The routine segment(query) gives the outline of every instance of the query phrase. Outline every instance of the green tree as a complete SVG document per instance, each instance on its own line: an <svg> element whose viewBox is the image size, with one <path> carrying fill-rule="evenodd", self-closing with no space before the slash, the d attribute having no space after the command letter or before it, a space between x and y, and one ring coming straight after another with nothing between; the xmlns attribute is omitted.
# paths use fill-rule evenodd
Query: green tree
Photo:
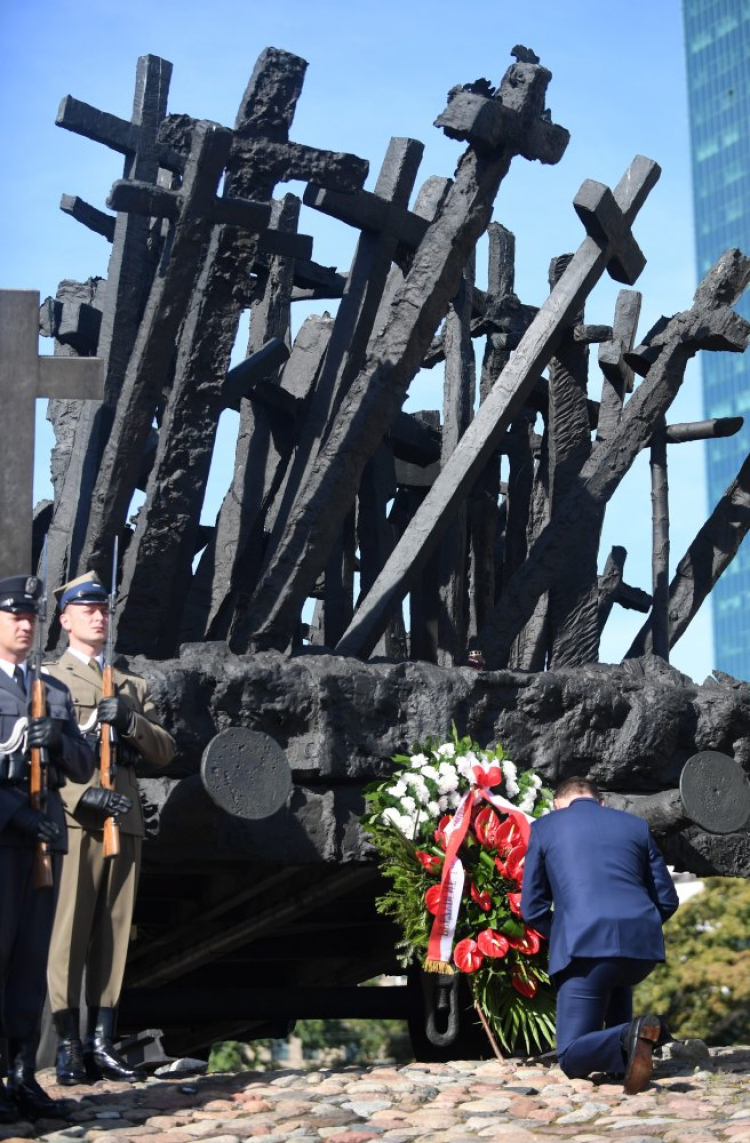
<svg viewBox="0 0 750 1143"><path fill-rule="evenodd" d="M395 1020L361 1019L337 1020L308 1019L297 1021L292 1035L301 1045L305 1066L314 1067L335 1063L364 1065L378 1061L389 1060L399 1063L410 1062L414 1057L406 1022ZM235 1041L221 1041L213 1044L209 1060L209 1072L236 1072L246 1070L265 1070L283 1065L287 1057L283 1050L286 1041L263 1039L246 1043Z"/></svg>
<svg viewBox="0 0 750 1143"><path fill-rule="evenodd" d="M266 1039L246 1043L235 1041L220 1041L213 1044L209 1055L208 1072L238 1072L250 1069L265 1070L272 1058L271 1041Z"/></svg>
<svg viewBox="0 0 750 1143"><path fill-rule="evenodd" d="M369 1019L351 1019L347 1020L299 1020L293 1033L301 1039L305 1057L320 1057L330 1053L339 1054L347 1064L364 1064L387 1059L402 1063L413 1060L413 1054L406 1025L404 1021Z"/></svg>
<svg viewBox="0 0 750 1143"><path fill-rule="evenodd" d="M658 1013L666 1017L674 1034L681 1038L699 1038L714 1046L750 1042L750 884L747 880L715 878L706 880L704 890L684 903L664 928L667 958L635 992L635 1011Z"/></svg>

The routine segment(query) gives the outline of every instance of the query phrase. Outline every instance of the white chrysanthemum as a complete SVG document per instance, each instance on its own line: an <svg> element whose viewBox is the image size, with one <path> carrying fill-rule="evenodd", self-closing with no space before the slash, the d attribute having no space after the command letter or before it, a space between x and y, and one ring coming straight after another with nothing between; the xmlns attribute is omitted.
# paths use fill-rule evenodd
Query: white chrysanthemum
<svg viewBox="0 0 750 1143"><path fill-rule="evenodd" d="M425 765L422 770L421 773L424 778L437 781L438 777L438 769L431 765Z"/></svg>
<svg viewBox="0 0 750 1143"><path fill-rule="evenodd" d="M435 818L440 811L439 801L432 801L428 803L426 808L427 814L430 818Z"/></svg>
<svg viewBox="0 0 750 1143"><path fill-rule="evenodd" d="M411 756L410 760L413 767L421 767L425 765L428 761L427 756L422 753L419 753Z"/></svg>
<svg viewBox="0 0 750 1143"><path fill-rule="evenodd" d="M469 781L473 781L473 771L472 767L473 763L469 760L470 756L468 755L461 755L456 757L456 768L460 776Z"/></svg>
<svg viewBox="0 0 750 1143"><path fill-rule="evenodd" d="M401 800L402 810L408 814L413 814L416 809L416 801L412 796L406 795Z"/></svg>
<svg viewBox="0 0 750 1143"><path fill-rule="evenodd" d="M447 796L448 800L449 807L452 809L456 809L460 803L462 799L462 795L457 791L452 793Z"/></svg>
<svg viewBox="0 0 750 1143"><path fill-rule="evenodd" d="M438 807L441 814L445 813L449 807L450 803L449 797L445 796L441 796L438 801Z"/></svg>
<svg viewBox="0 0 750 1143"><path fill-rule="evenodd" d="M404 778L407 785L420 799L424 800L429 797L430 791L428 784L424 779L421 774L409 774Z"/></svg>
<svg viewBox="0 0 750 1143"><path fill-rule="evenodd" d="M455 770L450 770L452 772L444 774L441 772L438 782L438 792L442 795L457 791L459 784L459 777Z"/></svg>
<svg viewBox="0 0 750 1143"><path fill-rule="evenodd" d="M393 825L400 829L401 828L400 824L402 815L399 809L395 807L387 807L383 812L382 817L385 822Z"/></svg>
<svg viewBox="0 0 750 1143"><path fill-rule="evenodd" d="M516 797L520 790L517 780L517 769L513 763L506 759L501 764L506 787L507 796L511 799Z"/></svg>
<svg viewBox="0 0 750 1143"><path fill-rule="evenodd" d="M417 817L406 814L402 816L401 823L401 830L407 838L413 839L417 831L417 825L418 821Z"/></svg>
<svg viewBox="0 0 750 1143"><path fill-rule="evenodd" d="M400 777L392 786L388 788L387 793L395 798L400 798L406 793L407 789L406 784Z"/></svg>
<svg viewBox="0 0 750 1143"><path fill-rule="evenodd" d="M445 743L436 748L435 753L443 757L451 758L455 756L456 751L453 743Z"/></svg>
<svg viewBox="0 0 750 1143"><path fill-rule="evenodd" d="M536 802L536 792L534 789L530 789L518 804L518 808L523 812L529 814L533 811L535 800Z"/></svg>

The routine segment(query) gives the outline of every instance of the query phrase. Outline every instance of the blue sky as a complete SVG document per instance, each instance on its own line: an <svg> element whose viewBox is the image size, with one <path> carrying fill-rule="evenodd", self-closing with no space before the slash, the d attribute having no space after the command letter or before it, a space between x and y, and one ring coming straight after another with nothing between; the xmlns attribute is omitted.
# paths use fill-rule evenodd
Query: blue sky
<svg viewBox="0 0 750 1143"><path fill-rule="evenodd" d="M268 45L300 54L309 65L291 136L298 142L356 153L370 160L370 188L391 136L411 136L426 144L419 178L452 174L462 149L432 126L452 86L484 77L497 84L517 43L533 48L553 74L547 98L553 119L572 133L567 153L556 168L516 159L497 199L493 216L516 234L516 289L524 303L538 304L544 299L550 257L577 248L583 231L570 203L585 178L614 185L637 152L657 160L664 172L636 222L635 234L649 262L636 287L644 293L640 335L661 315L689 307L695 286L687 109L680 0L633 0L628 5L589 0L529 0L512 4L502 0L382 0L378 4L338 0L288 0L277 4L232 0L132 0L125 6L84 6L75 0L6 0L0 7L0 93L6 110L0 128L5 177L0 182L0 222L3 256L1 286L53 294L60 279L106 275L108 244L58 211L61 193L78 194L100 208L122 168L121 156L53 125L60 100L68 93L127 119L130 115L137 57L149 53L167 58L174 66L168 109L231 125L257 56ZM642 456L608 509L601 559L616 542L628 548L627 579L650 590L650 507L647 457ZM674 446L670 458L673 566L706 516L702 444ZM304 210L300 229L315 236L315 260L347 269L356 236L342 225ZM700 682L712 669L709 616L705 607L673 652L675 665ZM604 636L602 660L618 662L640 624L640 617L615 609ZM669 421L694 420L701 416L698 367L693 363ZM588 322L611 322L618 286L604 279L586 306ZM412 386L411 407L439 408L441 379L437 370L420 376ZM212 520L231 473L226 461L215 466L205 518ZM45 494L49 442L41 431L36 493ZM220 455L231 458L233 421L222 425ZM598 375L592 368L592 396L598 397Z"/></svg>

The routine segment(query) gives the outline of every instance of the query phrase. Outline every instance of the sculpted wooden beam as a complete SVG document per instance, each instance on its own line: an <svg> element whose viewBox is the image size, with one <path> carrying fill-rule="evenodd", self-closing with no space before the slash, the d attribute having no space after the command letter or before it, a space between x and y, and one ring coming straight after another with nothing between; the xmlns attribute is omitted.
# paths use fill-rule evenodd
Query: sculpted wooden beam
<svg viewBox="0 0 750 1143"><path fill-rule="evenodd" d="M341 653L367 655L378 636L387 610L407 589L409 578L427 557L516 414L520 411L536 380L551 358L568 323L616 253L609 245L600 246L596 239L588 235L525 334L511 362L506 367L394 551L391 558L337 648ZM631 224L661 172L656 162L637 156L614 192L614 199L627 222ZM580 197L595 207L601 196L597 188L585 183Z"/></svg>
<svg viewBox="0 0 750 1143"><path fill-rule="evenodd" d="M515 138L486 153L470 147L459 163L454 182L417 251L403 283L392 299L388 321L382 329L375 328L367 353L367 365L352 382L326 440L309 484L268 560L252 602L248 624L254 646L287 646L303 603L325 563L354 498L361 473L398 412L410 382L418 370L435 331L459 285L464 265L480 234L486 229L495 195L519 147ZM525 130L530 131L543 113L550 73L537 65L517 63L509 69L496 96ZM383 600L382 623L368 644L373 647L387 621L390 600ZM552 162L549 151L540 150L537 157Z"/></svg>
<svg viewBox="0 0 750 1143"><path fill-rule="evenodd" d="M731 309L750 277L750 260L736 250L726 253L709 272L696 293L693 308L672 318L653 342L657 355L647 377L628 402L618 428L608 443L595 449L555 520L551 522L533 546L524 565L506 587L492 619L478 637L488 665L502 664L513 638L532 611L538 596L551 584L562 562L569 558L580 536L598 519L602 504L608 501L640 450L647 444L680 387L688 361L700 348L743 352L750 330L750 324Z"/></svg>
<svg viewBox="0 0 750 1143"><path fill-rule="evenodd" d="M744 462L737 476L722 497L678 564L669 588L667 609L668 619L668 647L672 647L682 635L719 578L732 561L750 527L750 456ZM652 630L654 620L651 616L641 629L625 655L626 660L655 650Z"/></svg>

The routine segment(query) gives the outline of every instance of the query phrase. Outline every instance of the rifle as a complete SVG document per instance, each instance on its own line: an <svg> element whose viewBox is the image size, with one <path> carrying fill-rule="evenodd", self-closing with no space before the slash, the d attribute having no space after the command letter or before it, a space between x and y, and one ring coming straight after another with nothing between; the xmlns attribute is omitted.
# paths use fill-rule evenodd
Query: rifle
<svg viewBox="0 0 750 1143"><path fill-rule="evenodd" d="M113 658L113 636L118 554L118 537L114 541L111 591L108 600L108 623L102 682L102 698L114 697L115 691L112 662ZM102 787L111 790L115 788L117 739L117 731L113 725L102 722L100 730L100 774ZM108 859L116 857L120 852L119 826L115 815L110 815L105 819L103 827L103 858Z"/></svg>
<svg viewBox="0 0 750 1143"><path fill-rule="evenodd" d="M33 678L31 692L31 719L44 718L47 714L46 691L41 675L44 632L46 628L47 598L47 540L45 536L42 557L42 591L37 612L35 651L33 657ZM46 808L49 758L46 746L30 749L30 805L36 810L45 812ZM35 889L53 887L52 863L48 843L40 840L35 853L33 884Z"/></svg>

